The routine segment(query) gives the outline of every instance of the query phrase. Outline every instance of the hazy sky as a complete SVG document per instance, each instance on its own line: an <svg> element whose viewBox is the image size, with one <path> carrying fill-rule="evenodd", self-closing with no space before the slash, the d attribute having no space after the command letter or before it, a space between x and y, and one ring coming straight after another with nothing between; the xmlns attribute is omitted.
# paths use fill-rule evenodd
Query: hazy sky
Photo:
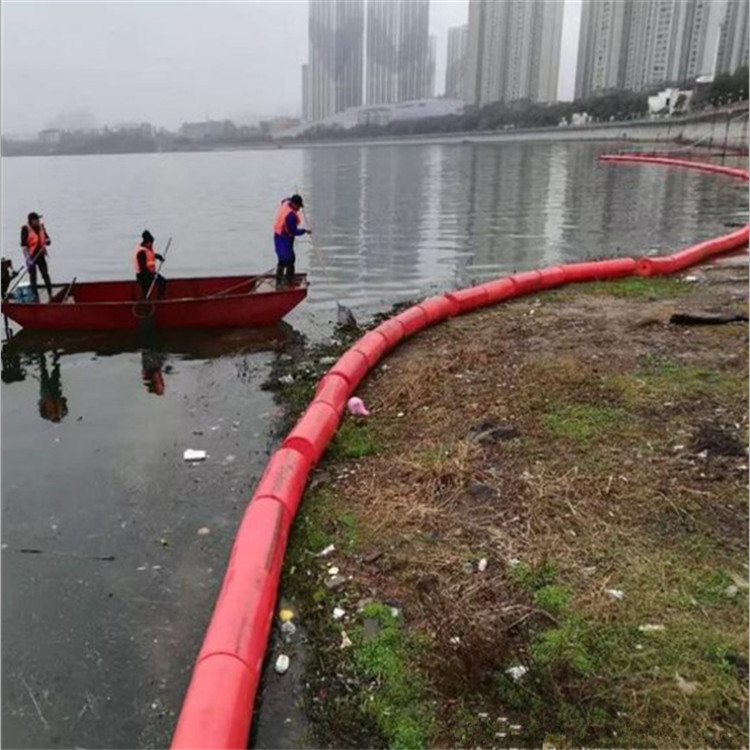
<svg viewBox="0 0 750 750"><path fill-rule="evenodd" d="M233 118L240 121L278 114L299 115L301 103L301 64L307 60L307 0L285 0L236 2L132 1L122 2L2 0L2 84L2 124L4 133L33 133L47 126L70 127L147 121L174 129L189 120ZM438 35L437 92L443 91L447 28L467 22L469 0L431 0L429 32ZM572 93L580 0L566 0L561 94Z"/></svg>

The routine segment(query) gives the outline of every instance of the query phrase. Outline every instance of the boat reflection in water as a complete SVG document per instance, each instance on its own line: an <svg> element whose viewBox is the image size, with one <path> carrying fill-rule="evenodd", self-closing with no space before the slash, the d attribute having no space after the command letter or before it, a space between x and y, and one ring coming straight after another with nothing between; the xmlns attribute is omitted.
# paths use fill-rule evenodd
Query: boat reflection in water
<svg viewBox="0 0 750 750"><path fill-rule="evenodd" d="M140 383L147 393L163 397L167 390L166 380L172 371L171 359L184 360L201 360L263 352L281 351L301 337L289 324L282 322L275 326L251 329L229 329L218 331L162 331L146 330L130 333L52 333L21 330L2 344L2 382L7 385L25 381L29 376L39 380L39 413L42 419L58 423L68 415L68 403L63 391L61 364L66 356L89 353L104 357L140 352Z"/></svg>

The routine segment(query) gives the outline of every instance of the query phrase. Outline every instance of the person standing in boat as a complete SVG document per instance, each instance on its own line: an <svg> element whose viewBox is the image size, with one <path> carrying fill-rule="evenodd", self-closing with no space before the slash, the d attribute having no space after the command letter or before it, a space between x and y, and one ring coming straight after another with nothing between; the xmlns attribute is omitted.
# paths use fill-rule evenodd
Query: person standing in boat
<svg viewBox="0 0 750 750"><path fill-rule="evenodd" d="M136 248L134 260L135 260L136 279L141 287L143 299L147 297L151 284L155 282L156 293L157 299L161 299L164 295L167 281L156 270L156 260L163 262L164 258L153 250L154 238L149 230L143 230L141 243Z"/></svg>
<svg viewBox="0 0 750 750"><path fill-rule="evenodd" d="M276 283L278 288L284 284L290 285L294 284L295 268L295 262L294 241L295 237L312 233L309 229L299 227L300 219L300 211L304 205L302 198L299 194L295 194L283 200L276 214L273 227L275 251L277 256Z"/></svg>
<svg viewBox="0 0 750 750"><path fill-rule="evenodd" d="M47 248L52 242L40 215L35 212L30 212L27 218L27 224L21 228L21 243L32 289L35 297L38 302L37 267L41 273L49 298L52 299L52 287L47 265Z"/></svg>

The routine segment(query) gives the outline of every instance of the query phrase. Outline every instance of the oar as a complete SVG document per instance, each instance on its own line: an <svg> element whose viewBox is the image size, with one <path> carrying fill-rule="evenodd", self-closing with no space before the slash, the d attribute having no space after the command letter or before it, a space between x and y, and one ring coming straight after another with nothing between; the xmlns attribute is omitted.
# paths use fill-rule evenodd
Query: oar
<svg viewBox="0 0 750 750"><path fill-rule="evenodd" d="M154 287L162 266L165 261L172 242L172 237L168 237L168 241L163 254L163 260L159 262L159 266L156 272L146 295L145 300L148 300L152 291Z"/></svg>

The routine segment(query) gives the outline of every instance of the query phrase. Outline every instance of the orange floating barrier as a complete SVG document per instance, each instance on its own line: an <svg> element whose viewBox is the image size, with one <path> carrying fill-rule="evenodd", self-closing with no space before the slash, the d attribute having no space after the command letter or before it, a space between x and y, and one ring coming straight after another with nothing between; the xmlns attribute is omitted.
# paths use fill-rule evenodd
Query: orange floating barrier
<svg viewBox="0 0 750 750"><path fill-rule="evenodd" d="M314 400L308 407L282 443L283 447L297 450L307 459L311 466L317 465L338 425L341 415L334 407L321 401Z"/></svg>
<svg viewBox="0 0 750 750"><path fill-rule="evenodd" d="M428 326L458 314L459 310L458 304L444 295L429 298L418 304L417 306L424 311Z"/></svg>

